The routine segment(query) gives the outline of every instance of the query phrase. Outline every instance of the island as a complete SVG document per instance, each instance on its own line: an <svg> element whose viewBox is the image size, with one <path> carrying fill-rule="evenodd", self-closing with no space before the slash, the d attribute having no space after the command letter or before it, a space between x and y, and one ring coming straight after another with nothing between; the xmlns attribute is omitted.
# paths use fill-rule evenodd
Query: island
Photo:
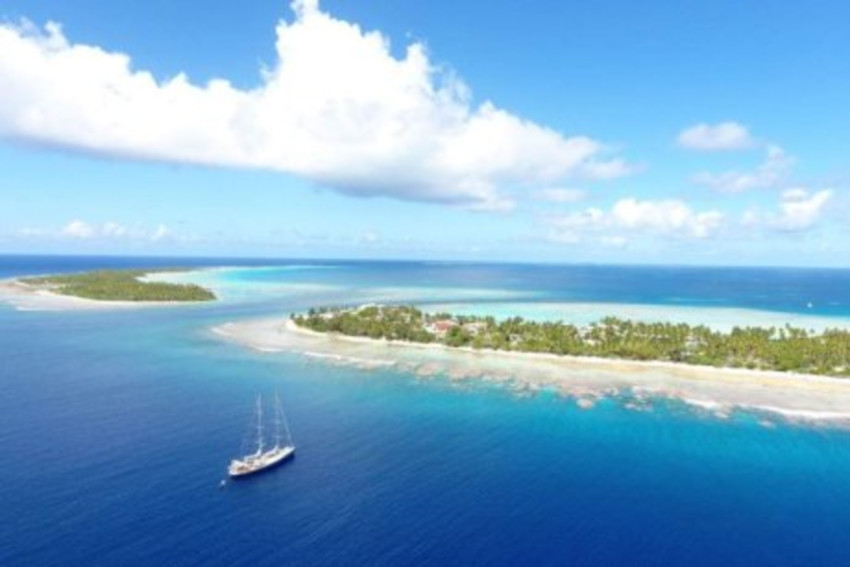
<svg viewBox="0 0 850 567"><path fill-rule="evenodd" d="M7 300L20 309L39 310L92 309L206 302L218 299L212 291L194 284L183 284L144 280L144 275L178 270L171 268L157 269L114 269L20 278L0 282L0 298Z"/></svg>
<svg viewBox="0 0 850 567"><path fill-rule="evenodd" d="M424 344L435 343L450 347L463 347L473 349L640 361L666 362L720 368L735 368L839 377L850 377L850 330L832 329L818 333L788 326L780 328L737 327L725 333L707 327L684 324L637 322L609 316L584 328L562 322L536 322L514 317L498 321L492 316L457 316L447 313L428 313L409 305L365 305L353 308L314 308L305 313L291 316L295 325L316 332Z"/></svg>

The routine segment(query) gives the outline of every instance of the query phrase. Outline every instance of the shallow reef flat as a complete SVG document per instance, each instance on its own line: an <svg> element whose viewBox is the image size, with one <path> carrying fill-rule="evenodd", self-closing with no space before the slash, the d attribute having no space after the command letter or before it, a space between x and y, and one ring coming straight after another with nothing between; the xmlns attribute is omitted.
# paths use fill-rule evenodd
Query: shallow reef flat
<svg viewBox="0 0 850 567"><path fill-rule="evenodd" d="M824 421L850 426L850 380L846 379L766 371L696 366L665 362L650 362L479 350L322 334L297 327L290 319L270 318L223 324L213 329L217 335L261 352L294 352L333 364L344 364L366 369L394 367L421 378L444 377L453 380L478 380L509 383L520 389L553 391L574 398L581 407L591 408L600 398L621 397L637 409L645 407L649 400L658 398L679 400L720 417L728 416L730 411L743 410L759 413L780 414L789 420Z"/></svg>

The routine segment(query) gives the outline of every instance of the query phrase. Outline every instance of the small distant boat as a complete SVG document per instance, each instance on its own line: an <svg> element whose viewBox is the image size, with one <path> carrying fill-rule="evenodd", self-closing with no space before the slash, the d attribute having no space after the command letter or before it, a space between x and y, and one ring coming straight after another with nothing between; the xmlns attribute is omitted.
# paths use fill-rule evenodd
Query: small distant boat
<svg viewBox="0 0 850 567"><path fill-rule="evenodd" d="M279 397L275 395L275 443L272 448L265 450L263 423L262 401L259 395L256 403L257 415L257 449L254 453L232 460L228 468L229 476L235 478L251 475L274 467L295 454L295 448L280 402ZM280 435L283 428L284 438Z"/></svg>

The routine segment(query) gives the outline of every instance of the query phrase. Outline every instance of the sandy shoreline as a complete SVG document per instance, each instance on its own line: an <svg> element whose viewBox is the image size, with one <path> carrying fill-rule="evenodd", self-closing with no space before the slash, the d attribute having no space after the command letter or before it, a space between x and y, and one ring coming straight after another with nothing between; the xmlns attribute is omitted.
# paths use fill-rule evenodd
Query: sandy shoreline
<svg viewBox="0 0 850 567"><path fill-rule="evenodd" d="M601 398L619 396L639 410L651 398L673 398L721 417L736 409L746 409L757 413L780 414L791 420L830 420L850 424L850 379L742 369L705 367L666 362L639 361L533 353L523 353L448 347L444 345L412 343L336 335L328 335L297 327L290 319L274 318L223 324L213 331L230 341L264 352L286 351L324 360L330 363L351 365L363 368L396 367L422 377L442 375L454 379L481 379L491 381L508 381L523 389L552 389L575 398L581 407L590 407Z"/></svg>
<svg viewBox="0 0 850 567"><path fill-rule="evenodd" d="M0 301L11 304L14 308L20 311L67 311L133 309L156 307L166 307L192 305L198 302L158 301L111 301L90 299L56 293L44 287L30 285L18 279L0 280Z"/></svg>

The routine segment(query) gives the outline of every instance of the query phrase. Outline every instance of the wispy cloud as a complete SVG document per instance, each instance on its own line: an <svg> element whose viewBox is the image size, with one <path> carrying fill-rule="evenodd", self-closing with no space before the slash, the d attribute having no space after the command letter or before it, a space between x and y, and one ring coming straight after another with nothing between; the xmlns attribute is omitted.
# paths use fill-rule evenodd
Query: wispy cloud
<svg viewBox="0 0 850 567"><path fill-rule="evenodd" d="M697 174L692 178L695 183L707 186L716 191L723 193L739 193L754 189L771 188L786 180L795 162L794 158L790 156L781 148L775 145L769 145L766 150L764 161L752 171L729 171L717 174L708 172L702 172Z"/></svg>
<svg viewBox="0 0 850 567"><path fill-rule="evenodd" d="M374 245L380 243L382 240L381 234L379 232L372 230L367 230L361 233L357 239L357 243L368 245Z"/></svg>
<svg viewBox="0 0 850 567"><path fill-rule="evenodd" d="M533 196L538 200L554 203L575 203L583 200L587 197L587 192L581 189L571 188L547 188L535 191Z"/></svg>
<svg viewBox="0 0 850 567"><path fill-rule="evenodd" d="M678 135L678 144L683 148L702 151L725 151L746 149L754 147L756 143L746 127L736 122L730 121L712 125L703 123L695 125L684 130Z"/></svg>
<svg viewBox="0 0 850 567"><path fill-rule="evenodd" d="M111 221L101 224L92 223L76 219L59 228L27 227L18 230L15 235L19 239L36 239L94 241L114 241L159 242L173 237L172 231L163 223L151 228L138 225L128 226Z"/></svg>
<svg viewBox="0 0 850 567"><path fill-rule="evenodd" d="M264 72L257 88L242 91L223 78L198 86L182 74L159 82L149 72L135 69L128 55L70 41L58 24L48 23L42 31L31 24L0 24L0 136L97 154L147 160L273 170L292 173L348 194L446 203L498 210L509 209L514 198L508 188L545 187L571 177L605 179L629 174L630 167L604 144L585 136L568 137L559 132L524 119L487 102L473 104L467 85L431 62L422 43L408 45L402 57L393 57L387 37L333 17L319 8L318 0L297 0L291 4L296 16L292 22L281 21L277 26L276 63Z"/></svg>

